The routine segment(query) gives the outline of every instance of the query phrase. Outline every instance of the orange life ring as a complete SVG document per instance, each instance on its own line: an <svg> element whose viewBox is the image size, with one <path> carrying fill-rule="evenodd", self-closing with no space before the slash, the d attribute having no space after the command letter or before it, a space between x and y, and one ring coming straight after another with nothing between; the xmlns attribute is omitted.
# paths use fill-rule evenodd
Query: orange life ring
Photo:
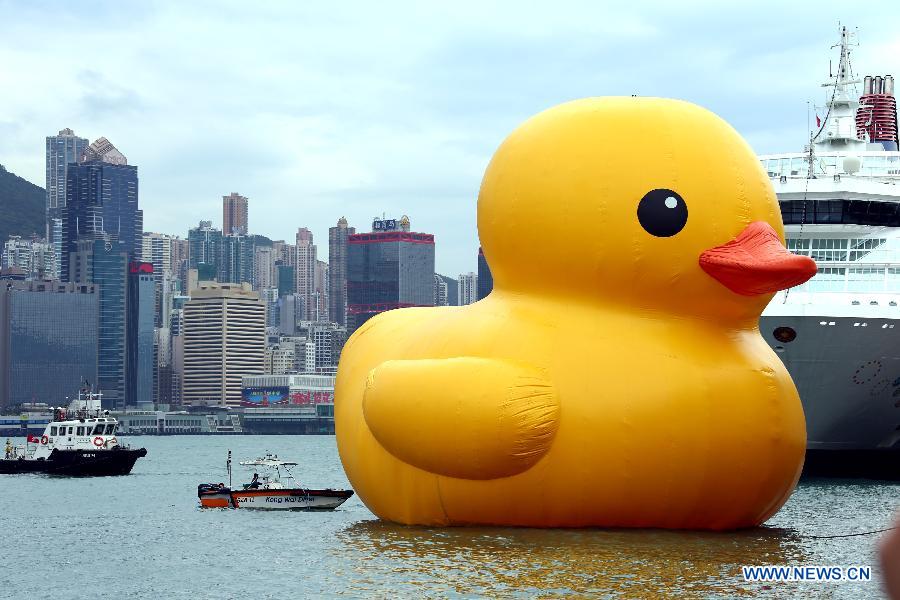
<svg viewBox="0 0 900 600"><path fill-rule="evenodd" d="M104 441L102 437L98 436L93 439L93 444L98 447L98 448L103 446L104 445Z"/></svg>
<svg viewBox="0 0 900 600"><path fill-rule="evenodd" d="M47 435L43 435L41 438L41 444L45 445L48 444L49 439Z"/></svg>

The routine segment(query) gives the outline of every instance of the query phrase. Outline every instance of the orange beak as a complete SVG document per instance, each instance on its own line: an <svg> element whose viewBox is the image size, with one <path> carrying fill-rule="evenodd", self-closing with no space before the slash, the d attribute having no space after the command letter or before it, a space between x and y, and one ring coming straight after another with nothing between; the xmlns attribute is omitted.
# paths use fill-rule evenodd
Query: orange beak
<svg viewBox="0 0 900 600"><path fill-rule="evenodd" d="M699 258L699 264L704 271L735 293L747 296L766 294L798 285L810 279L817 271L817 265L811 258L790 253L782 244L775 230L767 222L757 221L750 224L734 239L723 245L704 251Z"/></svg>

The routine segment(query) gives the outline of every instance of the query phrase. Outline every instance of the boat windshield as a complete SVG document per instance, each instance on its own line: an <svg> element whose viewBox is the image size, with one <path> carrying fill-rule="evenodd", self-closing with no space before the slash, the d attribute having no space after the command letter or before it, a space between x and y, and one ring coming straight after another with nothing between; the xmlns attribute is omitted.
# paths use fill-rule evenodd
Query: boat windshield
<svg viewBox="0 0 900 600"><path fill-rule="evenodd" d="M95 426L93 433L95 435L101 435L105 432L104 431L105 428L103 424L99 424Z"/></svg>
<svg viewBox="0 0 900 600"><path fill-rule="evenodd" d="M106 435L112 435L115 431L116 425L114 424L107 424L106 427Z"/></svg>

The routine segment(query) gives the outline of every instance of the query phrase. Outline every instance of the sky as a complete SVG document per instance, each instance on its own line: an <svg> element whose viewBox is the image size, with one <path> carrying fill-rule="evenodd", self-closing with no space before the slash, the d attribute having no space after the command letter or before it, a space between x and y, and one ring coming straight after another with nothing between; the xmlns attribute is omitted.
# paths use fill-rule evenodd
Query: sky
<svg viewBox="0 0 900 600"><path fill-rule="evenodd" d="M312 230L320 259L327 259L327 229L344 215L358 231L370 231L373 216L410 216L413 230L436 234L436 271L453 276L477 269L476 200L482 174L496 147L521 121L555 104L586 96L629 95L675 97L704 105L730 122L758 153L800 151L807 137L808 103L823 105L829 58L837 63L838 22L859 30L851 61L857 74L900 74L900 6L895 2L588 2L320 2L53 2L0 0L0 165L43 187L45 183L44 138L66 127L91 140L105 136L138 168L145 231L185 235L201 218L222 227L222 196L236 191L248 197L250 232L292 241L299 226Z"/></svg>

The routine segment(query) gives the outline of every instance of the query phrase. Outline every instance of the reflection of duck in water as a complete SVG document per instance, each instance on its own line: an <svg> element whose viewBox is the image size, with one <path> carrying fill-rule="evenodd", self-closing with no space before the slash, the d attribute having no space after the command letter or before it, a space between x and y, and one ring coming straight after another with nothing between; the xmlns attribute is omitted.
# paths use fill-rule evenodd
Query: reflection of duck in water
<svg viewBox="0 0 900 600"><path fill-rule="evenodd" d="M775 291L804 281L815 273L815 263L785 251L779 210L772 187L748 145L722 119L692 104L661 99L615 98L577 101L551 109L526 122L503 143L487 169L478 201L479 236L494 273L494 292L470 307L393 310L371 319L354 334L343 350L336 390L336 430L341 457L350 481L368 507L382 518L405 523L656 527L725 529L760 524L785 502L799 475L806 441L802 408L789 375L757 331L759 315Z"/></svg>
<svg viewBox="0 0 900 600"><path fill-rule="evenodd" d="M740 567L749 564L801 564L808 558L806 547L793 530L766 527L725 533L648 530L575 530L508 528L436 528L402 526L377 520L352 523L335 534L350 564L366 564L365 575L342 583L362 596L378 596L385 588L396 589L400 596L426 596L448 588L453 591L436 593L445 596L505 597L513 590L525 591L531 597L551 596L649 598L684 597L733 597L759 595L759 584L742 580ZM447 579L446 572L458 572L462 576Z"/></svg>

